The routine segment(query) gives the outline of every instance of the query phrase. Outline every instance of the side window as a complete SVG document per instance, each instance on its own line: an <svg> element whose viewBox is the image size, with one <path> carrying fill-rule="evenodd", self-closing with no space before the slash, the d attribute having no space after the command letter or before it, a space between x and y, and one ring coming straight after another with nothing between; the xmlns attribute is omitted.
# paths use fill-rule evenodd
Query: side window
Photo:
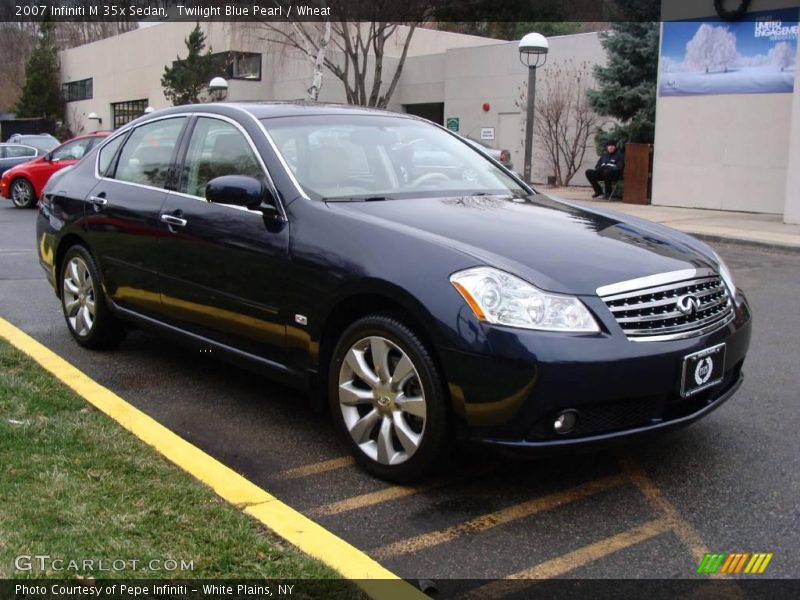
<svg viewBox="0 0 800 600"><path fill-rule="evenodd" d="M123 181L156 187L164 187L174 151L185 117L161 120L138 127L129 135L121 151L114 178Z"/></svg>
<svg viewBox="0 0 800 600"><path fill-rule="evenodd" d="M227 122L212 118L200 117L196 122L188 149L184 164L181 186L181 190L185 193L204 198L207 183L214 178L226 175L247 175L264 181L264 174L252 149L244 135L235 127Z"/></svg>
<svg viewBox="0 0 800 600"><path fill-rule="evenodd" d="M31 147L19 145L13 145L11 146L6 146L5 149L6 151L5 158L11 158L32 157L36 155L36 150Z"/></svg>
<svg viewBox="0 0 800 600"><path fill-rule="evenodd" d="M86 152L92 140L91 138L85 138L75 141L66 143L54 150L52 156L52 160L80 160Z"/></svg>
<svg viewBox="0 0 800 600"><path fill-rule="evenodd" d="M118 150L126 136L125 135L121 135L107 144L100 150L98 161L98 172L101 177L110 176L110 172L113 160L116 155Z"/></svg>

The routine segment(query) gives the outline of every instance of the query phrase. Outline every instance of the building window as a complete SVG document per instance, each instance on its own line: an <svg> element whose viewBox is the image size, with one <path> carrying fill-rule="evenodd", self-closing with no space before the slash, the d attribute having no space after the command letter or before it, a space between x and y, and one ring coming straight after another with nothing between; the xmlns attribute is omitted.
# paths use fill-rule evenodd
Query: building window
<svg viewBox="0 0 800 600"><path fill-rule="evenodd" d="M220 76L228 80L234 79L238 80L261 81L261 54L249 52L231 51L215 53L211 55L212 65L211 69L212 73L211 77ZM183 60L173 61L173 69L184 61Z"/></svg>
<svg viewBox="0 0 800 600"><path fill-rule="evenodd" d="M84 100L93 98L93 79L91 78L81 80L62 84L62 94L65 102Z"/></svg>
<svg viewBox="0 0 800 600"><path fill-rule="evenodd" d="M231 52L231 57L230 78L234 79L257 80L261 80L261 54L256 53L238 52Z"/></svg>
<svg viewBox="0 0 800 600"><path fill-rule="evenodd" d="M133 120L143 115L149 103L146 98L141 100L136 100L120 102L111 104L112 123L115 130L121 127Z"/></svg>

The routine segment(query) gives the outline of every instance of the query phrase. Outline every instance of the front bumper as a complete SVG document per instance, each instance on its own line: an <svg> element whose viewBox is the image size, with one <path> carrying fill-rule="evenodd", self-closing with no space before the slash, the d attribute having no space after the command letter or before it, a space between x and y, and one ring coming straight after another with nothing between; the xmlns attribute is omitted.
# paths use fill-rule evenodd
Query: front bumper
<svg viewBox="0 0 800 600"><path fill-rule="evenodd" d="M736 298L734 319L722 328L705 335L682 340L655 342L632 342L619 331L610 330L600 335L573 336L485 325L484 332L492 353L477 354L445 349L440 352L455 412L460 418L462 438L508 448L533 449L588 445L680 427L706 415L726 401L741 385L743 365L751 335L751 313L745 297L739 291ZM682 398L679 390L684 356L721 343L727 344L723 382L688 398ZM570 409L578 412L578 424L567 434L557 434L552 425L556 415Z"/></svg>

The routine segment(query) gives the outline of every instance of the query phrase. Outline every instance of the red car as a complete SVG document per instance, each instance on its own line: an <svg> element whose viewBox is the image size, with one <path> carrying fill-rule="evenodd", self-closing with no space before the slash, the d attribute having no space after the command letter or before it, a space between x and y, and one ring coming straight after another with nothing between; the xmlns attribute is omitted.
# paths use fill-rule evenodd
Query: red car
<svg viewBox="0 0 800 600"><path fill-rule="evenodd" d="M99 132L76 137L55 148L46 154L34 160L16 166L6 171L0 179L0 195L10 200L17 208L27 208L35 206L45 185L53 173L68 166L73 165L110 132Z"/></svg>

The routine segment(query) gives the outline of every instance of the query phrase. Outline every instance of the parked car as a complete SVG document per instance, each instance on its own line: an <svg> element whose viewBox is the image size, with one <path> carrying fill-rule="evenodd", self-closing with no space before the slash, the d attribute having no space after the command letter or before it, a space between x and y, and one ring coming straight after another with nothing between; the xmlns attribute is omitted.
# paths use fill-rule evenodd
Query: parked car
<svg viewBox="0 0 800 600"><path fill-rule="evenodd" d="M513 164L511 160L511 156L509 151L505 149L495 149L479 141L469 138L463 138L468 142L487 154L492 158L500 163L509 170L513 170Z"/></svg>
<svg viewBox="0 0 800 600"><path fill-rule="evenodd" d="M50 134L21 134L17 133L10 136L6 142L16 144L21 144L33 147L40 151L43 154L51 150L60 144L59 140Z"/></svg>
<svg viewBox="0 0 800 600"><path fill-rule="evenodd" d="M75 163L98 142L110 134L107 132L100 132L76 137L53 149L38 158L11 168L3 173L0 179L0 195L10 200L17 208L29 208L34 206L49 178L56 172ZM21 136L40 138L44 136Z"/></svg>
<svg viewBox="0 0 800 600"><path fill-rule="evenodd" d="M5 143L0 143L0 177L7 170L12 167L29 161L44 153L43 151L39 150L34 147L21 144Z"/></svg>
<svg viewBox="0 0 800 600"><path fill-rule="evenodd" d="M375 475L394 481L414 481L442 463L454 437L517 451L579 447L654 433L688 424L717 408L738 389L751 334L750 307L721 258L706 243L663 226L606 210L584 208L544 196L454 134L412 116L361 108L310 104L214 104L169 108L140 118L123 128L67 172L54 175L44 190L36 226L40 261L62 305L67 328L77 344L94 349L118 345L132 323L208 348L235 364L264 372L326 400L336 425L359 464ZM440 170L432 170L431 151L450 157Z"/></svg>

